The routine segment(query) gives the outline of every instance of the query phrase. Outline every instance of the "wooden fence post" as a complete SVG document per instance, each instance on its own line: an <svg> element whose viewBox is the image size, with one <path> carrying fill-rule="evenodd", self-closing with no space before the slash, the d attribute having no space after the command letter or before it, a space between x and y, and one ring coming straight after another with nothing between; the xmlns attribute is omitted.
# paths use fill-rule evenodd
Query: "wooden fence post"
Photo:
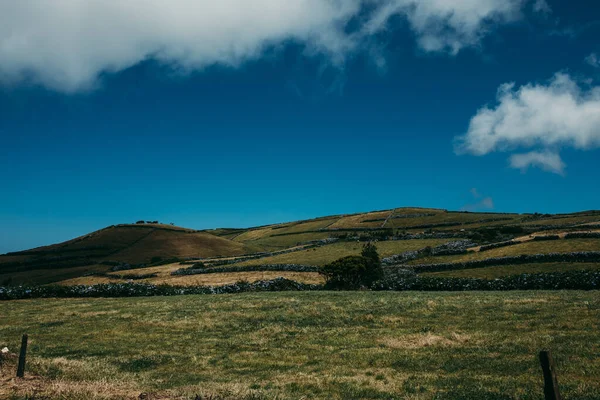
<svg viewBox="0 0 600 400"><path fill-rule="evenodd" d="M20 352L18 363L17 373L17 377L22 378L24 377L25 366L26 358L27 344L28 340L28 336L29 335L25 334L22 336L22 340Z"/></svg>
<svg viewBox="0 0 600 400"><path fill-rule="evenodd" d="M541 351L539 355L541 366L543 371L544 381L544 390L545 400L562 400L559 390L558 383L556 375L556 368L550 352L551 351Z"/></svg>

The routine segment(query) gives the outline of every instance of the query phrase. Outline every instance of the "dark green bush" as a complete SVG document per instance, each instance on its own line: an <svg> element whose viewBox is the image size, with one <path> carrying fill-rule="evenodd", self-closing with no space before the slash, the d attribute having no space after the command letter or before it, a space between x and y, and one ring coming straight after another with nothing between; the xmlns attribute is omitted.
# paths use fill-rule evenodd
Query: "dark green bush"
<svg viewBox="0 0 600 400"><path fill-rule="evenodd" d="M376 247L373 243L369 242L363 246L363 248L361 252L361 256L372 260L375 263L380 265L381 261Z"/></svg>
<svg viewBox="0 0 600 400"><path fill-rule="evenodd" d="M383 277L383 272L379 255L375 246L371 243L367 243L363 248L361 256L349 256L341 258L321 268L320 273L326 277L326 282L325 287L329 289L342 289L346 290L357 289L361 287L368 287Z"/></svg>

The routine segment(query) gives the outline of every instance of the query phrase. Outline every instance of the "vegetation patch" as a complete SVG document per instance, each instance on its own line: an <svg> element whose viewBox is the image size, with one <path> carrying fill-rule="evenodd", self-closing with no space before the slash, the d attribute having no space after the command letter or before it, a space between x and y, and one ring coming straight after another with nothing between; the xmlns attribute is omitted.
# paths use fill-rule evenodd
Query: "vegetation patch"
<svg viewBox="0 0 600 400"><path fill-rule="evenodd" d="M600 318L600 299L596 292L569 291L519 292L322 292L246 293L233 296L189 296L94 299L38 299L3 302L0 323L0 344L16 352L23 331L31 338L25 381L2 380L0 398L12 399L179 399L193 400L198 394L203 399L379 399L448 400L482 399L543 400L543 382L537 354L542 349L550 349L555 358L561 391L565 399L600 399L600 358L592 356L600 352L597 329ZM64 322L49 329L44 324L59 320ZM33 393L32 382L38 382Z"/></svg>
<svg viewBox="0 0 600 400"><path fill-rule="evenodd" d="M477 268L482 268L491 266L524 264L537 263L562 262L586 263L593 262L600 262L600 252L594 251L588 252L556 253L534 254L529 254L510 257L488 258L480 260L449 263L423 264L404 266L402 267L409 267L414 271L418 273Z"/></svg>

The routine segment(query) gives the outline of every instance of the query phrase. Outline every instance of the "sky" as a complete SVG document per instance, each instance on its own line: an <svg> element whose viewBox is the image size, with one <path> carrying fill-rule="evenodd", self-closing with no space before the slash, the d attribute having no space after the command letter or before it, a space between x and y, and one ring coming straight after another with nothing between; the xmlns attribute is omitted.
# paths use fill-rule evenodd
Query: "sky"
<svg viewBox="0 0 600 400"><path fill-rule="evenodd" d="M265 0L108 0L0 1L0 254L63 241L114 224L153 219L191 228L244 227L329 215L414 206L474 211L562 213L600 208L600 3L592 0Z"/></svg>

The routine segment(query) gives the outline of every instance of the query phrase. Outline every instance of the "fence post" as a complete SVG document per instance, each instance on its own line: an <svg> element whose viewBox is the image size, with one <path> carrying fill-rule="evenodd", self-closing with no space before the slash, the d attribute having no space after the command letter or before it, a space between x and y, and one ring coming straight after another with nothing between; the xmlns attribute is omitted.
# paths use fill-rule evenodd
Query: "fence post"
<svg viewBox="0 0 600 400"><path fill-rule="evenodd" d="M552 358L550 351L541 351L539 355L541 366L543 371L544 381L544 390L545 400L562 400L559 390L558 383L556 375L556 367Z"/></svg>
<svg viewBox="0 0 600 400"><path fill-rule="evenodd" d="M29 335L25 334L22 336L22 340L20 352L18 363L17 373L17 377L22 378L24 377L25 366L26 358L27 344L28 340L28 336Z"/></svg>

